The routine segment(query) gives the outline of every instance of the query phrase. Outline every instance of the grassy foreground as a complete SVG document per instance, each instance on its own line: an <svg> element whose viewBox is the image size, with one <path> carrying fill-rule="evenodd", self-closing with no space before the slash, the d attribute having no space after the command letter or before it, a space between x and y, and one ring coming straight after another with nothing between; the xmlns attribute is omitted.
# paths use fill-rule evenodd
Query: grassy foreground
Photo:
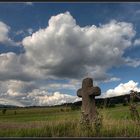
<svg viewBox="0 0 140 140"><path fill-rule="evenodd" d="M70 107L61 107L41 108L28 108L24 109L24 108L13 110L7 110L6 114L4 115L0 109L0 137L140 137L140 125L136 122L131 120L129 111L128 106L124 106L120 105L113 108L102 109L98 109L98 110L103 117L102 127L101 127L99 132L95 131L95 126L93 126L89 129L84 126L79 122L81 113L80 110L73 110L72 111ZM140 108L139 111L140 113Z"/></svg>

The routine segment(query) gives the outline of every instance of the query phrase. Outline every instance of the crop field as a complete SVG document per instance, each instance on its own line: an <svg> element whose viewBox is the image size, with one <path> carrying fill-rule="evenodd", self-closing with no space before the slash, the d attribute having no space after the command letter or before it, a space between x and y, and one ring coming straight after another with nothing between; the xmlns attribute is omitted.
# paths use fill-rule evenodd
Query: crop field
<svg viewBox="0 0 140 140"><path fill-rule="evenodd" d="M130 107L121 105L117 105L116 107L112 108L110 108L98 109L98 111L102 117L102 124L98 129L98 131L96 130L95 125L93 125L89 127L84 125L80 123L80 119L81 113L80 109L74 110L70 107L60 107L38 108L40 107L32 108L25 108L7 109L6 113L4 115L0 109L0 137L140 137L140 124L137 122L132 120L130 116L129 108ZM138 107L139 113L140 111L140 107Z"/></svg>

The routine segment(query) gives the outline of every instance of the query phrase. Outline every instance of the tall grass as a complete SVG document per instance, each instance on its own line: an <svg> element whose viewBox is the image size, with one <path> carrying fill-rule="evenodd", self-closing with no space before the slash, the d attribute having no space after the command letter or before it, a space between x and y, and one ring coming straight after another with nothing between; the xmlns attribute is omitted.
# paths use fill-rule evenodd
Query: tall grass
<svg viewBox="0 0 140 140"><path fill-rule="evenodd" d="M127 112L127 107L115 107L117 108L107 109L103 109L99 110L100 113L103 117L102 123L102 127L100 127L100 131L96 131L95 127L96 126L92 124L90 128L83 127L83 126L80 122L80 110L76 111L60 112L60 108L54 113L50 111L51 112L50 114L45 110L46 113L43 112L43 115L37 115L37 112L41 112L38 110L34 111L33 115L26 113L25 109L23 115L18 113L15 115L10 115L10 113L5 115L6 119L4 116L0 115L0 137L140 137L140 124L137 124L135 121L131 120L129 116L129 112ZM10 116L14 117L11 120ZM26 120L29 116L31 117L27 120ZM1 121L5 120L5 122ZM15 120L17 119L18 121Z"/></svg>
<svg viewBox="0 0 140 140"><path fill-rule="evenodd" d="M104 120L103 126L99 132L98 134L95 130L95 127L93 126L89 129L83 129L83 128L79 122L75 121L61 121L53 123L54 122L49 123L45 123L45 124L39 127L28 128L24 128L16 129L18 128L10 129L4 129L0 131L0 136L3 137L44 137L98 137L96 136L101 137L140 137L140 126L136 124L134 123L136 122L124 121Z"/></svg>

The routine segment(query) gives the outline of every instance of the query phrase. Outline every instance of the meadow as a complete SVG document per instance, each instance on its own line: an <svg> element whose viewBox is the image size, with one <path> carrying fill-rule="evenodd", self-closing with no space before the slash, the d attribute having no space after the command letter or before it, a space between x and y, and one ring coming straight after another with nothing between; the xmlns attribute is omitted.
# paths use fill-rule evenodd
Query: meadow
<svg viewBox="0 0 140 140"><path fill-rule="evenodd" d="M96 131L95 126L93 125L89 128L80 123L80 119L81 113L80 109L73 110L71 107L59 106L61 107L52 107L38 108L40 107L32 108L25 108L7 109L6 113L4 115L0 109L0 137L140 137L140 124L136 122L131 119L130 114L129 108L128 106L124 106L120 104L113 108L108 108L98 109L98 111L102 117L102 125L100 128L100 130ZM140 111L140 107L138 107L139 113Z"/></svg>

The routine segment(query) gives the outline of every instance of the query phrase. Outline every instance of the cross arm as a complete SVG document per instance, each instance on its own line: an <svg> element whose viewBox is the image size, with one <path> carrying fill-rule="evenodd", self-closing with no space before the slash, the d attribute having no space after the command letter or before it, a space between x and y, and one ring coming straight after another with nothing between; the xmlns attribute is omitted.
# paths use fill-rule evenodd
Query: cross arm
<svg viewBox="0 0 140 140"><path fill-rule="evenodd" d="M77 96L80 97L82 97L82 89L79 89L77 92Z"/></svg>
<svg viewBox="0 0 140 140"><path fill-rule="evenodd" d="M88 90L88 95L98 96L101 95L101 89L98 87L93 87Z"/></svg>

